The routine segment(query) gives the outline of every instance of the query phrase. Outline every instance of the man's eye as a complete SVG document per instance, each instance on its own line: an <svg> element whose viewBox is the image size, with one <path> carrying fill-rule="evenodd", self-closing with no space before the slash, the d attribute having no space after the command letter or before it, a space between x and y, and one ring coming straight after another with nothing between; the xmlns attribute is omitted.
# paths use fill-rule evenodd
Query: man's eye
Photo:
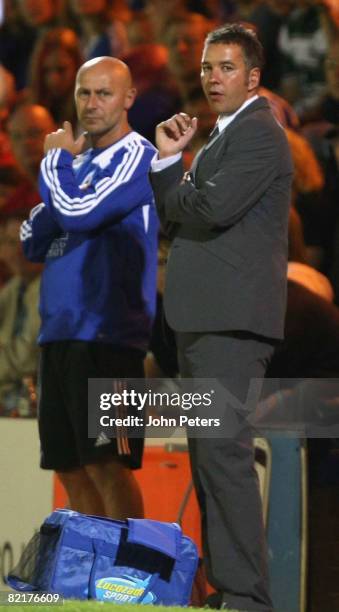
<svg viewBox="0 0 339 612"><path fill-rule="evenodd" d="M232 66L224 65L226 66L222 66L222 69L224 72L228 72L233 70L233 67Z"/></svg>

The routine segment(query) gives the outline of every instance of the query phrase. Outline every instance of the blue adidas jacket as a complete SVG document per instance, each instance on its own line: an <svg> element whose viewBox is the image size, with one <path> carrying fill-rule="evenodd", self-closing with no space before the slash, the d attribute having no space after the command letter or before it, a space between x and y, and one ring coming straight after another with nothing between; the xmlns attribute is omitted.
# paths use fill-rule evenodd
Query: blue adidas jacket
<svg viewBox="0 0 339 612"><path fill-rule="evenodd" d="M143 350L147 349L155 308L158 222L151 188L148 177L150 163L156 151L150 143L135 132L131 132L114 144L104 149L91 149L74 159L70 153L62 149L51 149L41 163L40 190L43 201L31 211L30 218L21 226L21 237L25 254L31 261L46 262L41 285L40 312L42 323L38 340L39 344L68 339L111 343L118 347L133 347Z"/></svg>

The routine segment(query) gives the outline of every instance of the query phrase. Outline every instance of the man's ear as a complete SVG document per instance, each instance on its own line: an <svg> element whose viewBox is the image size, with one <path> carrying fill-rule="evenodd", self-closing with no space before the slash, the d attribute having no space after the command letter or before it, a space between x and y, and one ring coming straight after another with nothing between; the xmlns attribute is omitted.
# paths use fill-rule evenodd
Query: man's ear
<svg viewBox="0 0 339 612"><path fill-rule="evenodd" d="M132 87L134 88L129 88L126 93L125 100L125 110L129 110L133 104L135 100L137 93L137 92L136 88Z"/></svg>
<svg viewBox="0 0 339 612"><path fill-rule="evenodd" d="M257 67L251 69L249 73L248 84L248 91L250 91L254 90L258 88L260 83L260 75L261 77L260 69Z"/></svg>

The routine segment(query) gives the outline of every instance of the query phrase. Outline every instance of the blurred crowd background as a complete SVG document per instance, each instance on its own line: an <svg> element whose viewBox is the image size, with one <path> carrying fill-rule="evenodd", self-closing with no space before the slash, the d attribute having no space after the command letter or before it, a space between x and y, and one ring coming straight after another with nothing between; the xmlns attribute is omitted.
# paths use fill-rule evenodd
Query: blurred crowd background
<svg viewBox="0 0 339 612"><path fill-rule="evenodd" d="M339 190L338 171L339 147L339 0L3 0L0 32L0 414L14 416L31 416L35 410L35 383L38 355L36 340L39 323L37 307L41 267L25 261L21 253L19 238L20 223L40 200L37 182L45 135L69 120L79 132L73 101L73 89L76 72L84 61L104 54L120 58L130 66L138 92L138 98L130 113L130 126L153 142L156 124L181 110L199 117L199 129L184 158L187 168L195 153L206 140L217 118L209 110L200 88L200 62L204 38L210 30L227 21L243 21L256 30L265 50L266 61L260 94L268 97L274 113L288 135L295 165L290 232L289 282L302 287L320 302L309 306L311 315L302 330L292 325L287 334L294 334L294 356L300 346L301 332L310 340L321 310L330 327L321 330L322 341L331 339L331 375L339 375ZM176 375L175 347L171 341L163 342L161 325L157 317L148 366L150 375ZM159 313L163 281L163 270L168 244L162 238L159 251ZM310 364L304 369L309 377L315 374ZM285 375L281 362L274 375ZM310 345L300 358L310 359ZM305 296L296 300L305 308Z"/></svg>

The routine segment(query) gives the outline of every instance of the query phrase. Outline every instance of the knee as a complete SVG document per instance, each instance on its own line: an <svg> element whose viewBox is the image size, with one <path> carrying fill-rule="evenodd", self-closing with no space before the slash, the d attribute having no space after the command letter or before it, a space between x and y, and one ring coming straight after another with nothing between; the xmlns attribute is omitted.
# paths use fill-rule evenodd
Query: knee
<svg viewBox="0 0 339 612"><path fill-rule="evenodd" d="M88 481L88 476L84 468L78 468L73 470L65 471L57 471L56 473L59 479L66 490L67 491L76 489L80 489L84 487Z"/></svg>
<svg viewBox="0 0 339 612"><path fill-rule="evenodd" d="M129 468L124 465L123 463L111 458L108 458L97 463L86 465L86 472L89 478L98 485L107 483L108 482L114 486L123 486L124 482L128 479L131 472Z"/></svg>

